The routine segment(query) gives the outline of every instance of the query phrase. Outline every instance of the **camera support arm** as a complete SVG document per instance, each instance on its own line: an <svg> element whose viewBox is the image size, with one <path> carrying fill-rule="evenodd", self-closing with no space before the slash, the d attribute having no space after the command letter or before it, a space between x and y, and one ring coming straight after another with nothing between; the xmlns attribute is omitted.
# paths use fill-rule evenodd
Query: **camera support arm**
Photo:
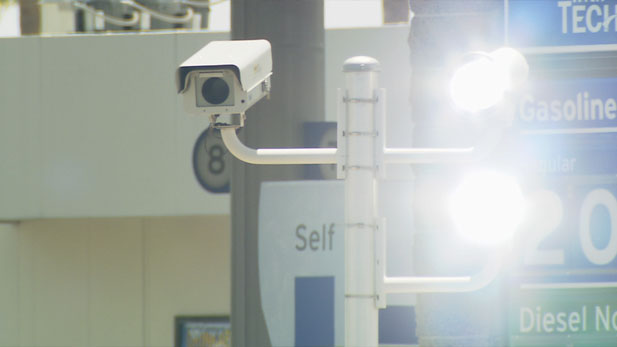
<svg viewBox="0 0 617 347"><path fill-rule="evenodd" d="M283 148L261 149L253 149L246 146L241 142L236 133L236 129L232 127L225 127L220 128L223 141L228 150L237 158L245 162L253 164L335 164L337 161L337 148Z"/></svg>

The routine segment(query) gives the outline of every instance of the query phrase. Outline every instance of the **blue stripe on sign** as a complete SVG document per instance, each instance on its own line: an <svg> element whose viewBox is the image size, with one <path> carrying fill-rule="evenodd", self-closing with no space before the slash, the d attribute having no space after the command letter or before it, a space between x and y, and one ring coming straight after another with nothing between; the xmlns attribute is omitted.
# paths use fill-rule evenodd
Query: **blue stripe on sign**
<svg viewBox="0 0 617 347"><path fill-rule="evenodd" d="M418 340L416 334L416 329L415 310L413 306L388 306L387 308L379 310L379 344L401 344L406 345L417 344Z"/></svg>
<svg viewBox="0 0 617 347"><path fill-rule="evenodd" d="M295 277L295 347L321 346L334 346L335 337L334 320L334 277Z"/></svg>

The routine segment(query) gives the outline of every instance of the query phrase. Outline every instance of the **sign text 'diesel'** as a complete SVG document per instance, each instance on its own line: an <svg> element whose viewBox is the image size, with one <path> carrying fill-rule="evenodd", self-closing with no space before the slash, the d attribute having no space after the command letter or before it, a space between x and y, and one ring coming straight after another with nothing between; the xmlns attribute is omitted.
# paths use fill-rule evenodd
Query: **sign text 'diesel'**
<svg viewBox="0 0 617 347"><path fill-rule="evenodd" d="M510 313L510 338L512 346L573 345L614 346L615 336L617 332L617 298L613 288L579 288L575 286L555 288L537 286L522 289L512 299Z"/></svg>

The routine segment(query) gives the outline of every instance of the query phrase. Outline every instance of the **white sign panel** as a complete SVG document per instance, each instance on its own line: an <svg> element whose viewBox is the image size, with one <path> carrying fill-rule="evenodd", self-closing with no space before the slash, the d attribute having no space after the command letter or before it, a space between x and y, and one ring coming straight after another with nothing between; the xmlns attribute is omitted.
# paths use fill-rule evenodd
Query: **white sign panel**
<svg viewBox="0 0 617 347"><path fill-rule="evenodd" d="M271 341L274 346L315 345L344 345L344 181L302 181L298 182L267 182L262 184L259 211L259 272L262 306ZM387 249L388 275L410 276L412 268L411 258L412 240L411 197L411 182L395 182L383 187L380 194L383 214L387 219L388 231ZM388 305L415 305L415 297L411 295L388 296ZM320 336L314 336L305 324L317 325Z"/></svg>
<svg viewBox="0 0 617 347"><path fill-rule="evenodd" d="M344 230L343 181L308 181L306 182L269 182L263 184L260 197L259 224L259 263L262 306L271 341L274 346L295 346L295 277L314 277L333 276L335 280L334 297L344 298ZM344 331L344 300L335 300L334 311L335 331ZM335 334L335 345L344 345L342 334Z"/></svg>

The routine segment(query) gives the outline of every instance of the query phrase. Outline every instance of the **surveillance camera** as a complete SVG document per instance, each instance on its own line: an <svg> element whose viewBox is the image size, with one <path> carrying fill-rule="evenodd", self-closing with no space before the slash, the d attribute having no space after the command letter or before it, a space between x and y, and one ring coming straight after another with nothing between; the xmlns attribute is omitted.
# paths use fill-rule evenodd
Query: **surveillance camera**
<svg viewBox="0 0 617 347"><path fill-rule="evenodd" d="M216 118L220 115L242 115L254 104L270 92L270 79L272 71L271 44L266 40L246 40L244 41L214 41L209 43L188 59L177 68L176 79L178 93L184 95L184 107L187 112L196 115L204 115Z"/></svg>

